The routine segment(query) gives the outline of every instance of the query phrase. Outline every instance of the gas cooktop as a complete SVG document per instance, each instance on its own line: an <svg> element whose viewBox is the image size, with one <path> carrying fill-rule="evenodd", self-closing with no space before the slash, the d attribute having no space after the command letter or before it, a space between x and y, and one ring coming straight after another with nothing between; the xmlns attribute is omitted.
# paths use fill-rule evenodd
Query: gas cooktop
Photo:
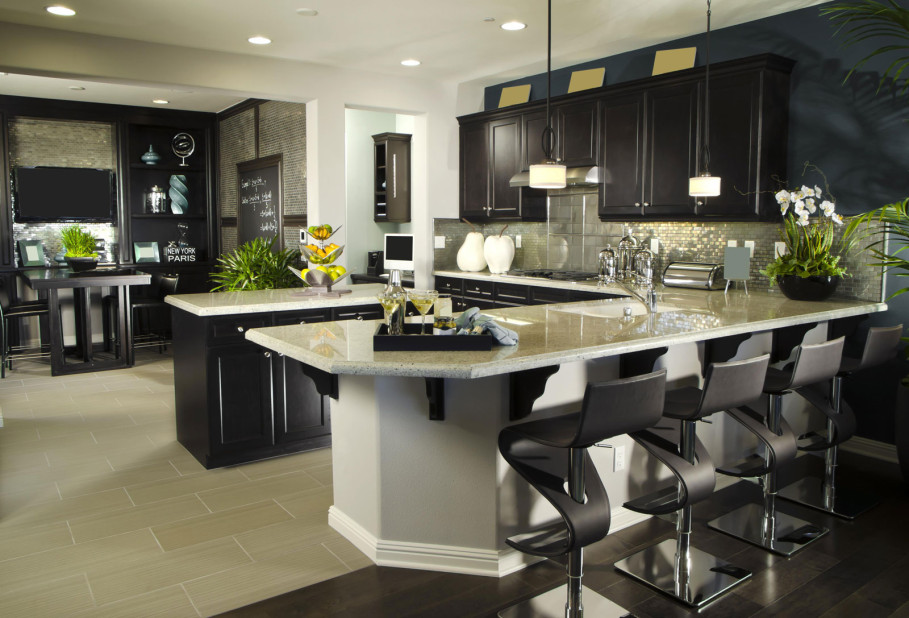
<svg viewBox="0 0 909 618"><path fill-rule="evenodd" d="M527 270L517 269L507 271L504 276L557 280L564 281L584 281L597 279L597 273L583 271L550 269L544 269L528 269Z"/></svg>

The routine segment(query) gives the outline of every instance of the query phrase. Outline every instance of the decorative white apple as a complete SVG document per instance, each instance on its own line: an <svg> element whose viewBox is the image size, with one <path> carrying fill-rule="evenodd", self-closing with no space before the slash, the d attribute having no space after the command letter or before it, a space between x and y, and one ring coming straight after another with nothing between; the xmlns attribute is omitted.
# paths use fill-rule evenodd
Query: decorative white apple
<svg viewBox="0 0 909 618"><path fill-rule="evenodd" d="M457 254L457 265L460 270L470 272L476 272L481 271L486 268L486 260L484 256L484 237L481 231L471 231L467 235ZM465 220L472 229L477 230L474 226Z"/></svg>
<svg viewBox="0 0 909 618"><path fill-rule="evenodd" d="M490 273L495 274L501 274L506 272L511 268L515 253L515 248L513 240L510 236L504 236L504 231L508 228L507 224L502 230L499 235L486 237L484 247L484 254Z"/></svg>

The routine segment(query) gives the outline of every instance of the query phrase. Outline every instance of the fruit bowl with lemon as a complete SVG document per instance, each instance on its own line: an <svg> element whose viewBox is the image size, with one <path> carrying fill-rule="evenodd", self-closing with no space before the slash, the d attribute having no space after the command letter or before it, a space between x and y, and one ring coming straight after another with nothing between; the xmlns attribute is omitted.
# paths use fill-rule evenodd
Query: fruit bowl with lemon
<svg viewBox="0 0 909 618"><path fill-rule="evenodd" d="M308 226L307 233L311 240L306 244L301 246L301 253L310 263L323 265L333 263L343 252L344 247L333 243L325 244L325 242L341 229L341 226L334 228L327 224L316 226Z"/></svg>

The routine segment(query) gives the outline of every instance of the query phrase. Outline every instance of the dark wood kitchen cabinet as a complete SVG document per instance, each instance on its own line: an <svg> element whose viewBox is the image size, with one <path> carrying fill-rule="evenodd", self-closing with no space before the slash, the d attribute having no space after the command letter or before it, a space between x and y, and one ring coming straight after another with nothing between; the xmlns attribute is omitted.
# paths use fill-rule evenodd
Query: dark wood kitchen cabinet
<svg viewBox="0 0 909 618"><path fill-rule="evenodd" d="M554 125L557 137L557 146L554 152L561 163L569 167L580 166L592 166L597 164L599 136L599 127L596 100L588 100L577 103L563 104L554 107Z"/></svg>
<svg viewBox="0 0 909 618"><path fill-rule="evenodd" d="M462 124L459 129L460 145L460 158L459 167L460 181L459 185L460 203L460 216L473 220L487 216L489 200L489 168L488 123L484 121L475 122Z"/></svg>
<svg viewBox="0 0 909 618"><path fill-rule="evenodd" d="M411 134L384 133L371 136L374 141L374 222L411 222L410 182L411 170Z"/></svg>
<svg viewBox="0 0 909 618"><path fill-rule="evenodd" d="M331 443L330 407L327 396L319 394L313 380L303 372L303 366L293 359L267 350L245 339L245 332L251 328L275 325L299 324L346 319L374 319L383 317L381 307L372 304L321 309L208 317L200 317L178 309L172 312L177 438L180 443L208 469L327 446Z"/></svg>
<svg viewBox="0 0 909 618"><path fill-rule="evenodd" d="M691 82L668 86L651 88L617 97L607 97L603 102L603 160L605 181L599 212L601 218L638 216L683 217L694 215L695 201L688 194L688 179L694 171L698 112L698 82Z"/></svg>

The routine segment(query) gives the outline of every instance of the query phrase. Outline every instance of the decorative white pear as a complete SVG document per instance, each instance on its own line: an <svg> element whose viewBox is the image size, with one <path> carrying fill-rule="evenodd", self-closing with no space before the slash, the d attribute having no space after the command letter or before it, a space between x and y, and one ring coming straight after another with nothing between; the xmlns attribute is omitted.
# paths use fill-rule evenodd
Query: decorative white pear
<svg viewBox="0 0 909 618"><path fill-rule="evenodd" d="M464 241L457 254L457 265L460 270L470 272L476 272L481 271L486 268L486 260L484 256L484 236L469 222L464 220L474 231L469 232Z"/></svg>
<svg viewBox="0 0 909 618"><path fill-rule="evenodd" d="M486 237L484 247L484 254L490 273L495 274L501 274L506 272L511 268L515 253L515 246L513 240L510 236L504 236L504 231L508 228L507 224L502 230L499 235Z"/></svg>

